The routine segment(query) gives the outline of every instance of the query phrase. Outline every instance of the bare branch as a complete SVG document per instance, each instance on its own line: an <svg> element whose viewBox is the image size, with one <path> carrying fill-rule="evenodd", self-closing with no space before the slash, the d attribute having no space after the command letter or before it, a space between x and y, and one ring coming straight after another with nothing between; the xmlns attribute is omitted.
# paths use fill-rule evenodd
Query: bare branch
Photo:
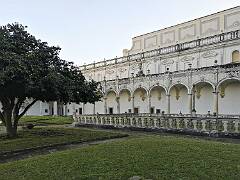
<svg viewBox="0 0 240 180"><path fill-rule="evenodd" d="M28 111L30 107L34 105L38 100L36 99L34 100L28 105L27 106L20 115L18 115L16 119L18 120Z"/></svg>
<svg viewBox="0 0 240 180"><path fill-rule="evenodd" d="M3 113L0 111L0 118L5 124L5 121Z"/></svg>

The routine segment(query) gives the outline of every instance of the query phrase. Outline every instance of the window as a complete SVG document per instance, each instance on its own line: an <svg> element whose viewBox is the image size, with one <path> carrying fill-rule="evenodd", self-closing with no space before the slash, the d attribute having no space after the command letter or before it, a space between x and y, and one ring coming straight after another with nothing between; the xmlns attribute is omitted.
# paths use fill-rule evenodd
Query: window
<svg viewBox="0 0 240 180"><path fill-rule="evenodd" d="M113 108L111 106L109 109L109 114L113 114Z"/></svg>
<svg viewBox="0 0 240 180"><path fill-rule="evenodd" d="M151 107L150 109L150 113L153 114L154 114L154 107Z"/></svg>
<svg viewBox="0 0 240 180"><path fill-rule="evenodd" d="M161 110L160 109L156 109L156 114L160 114Z"/></svg>
<svg viewBox="0 0 240 180"><path fill-rule="evenodd" d="M139 113L139 108L134 108L134 113L137 114Z"/></svg>
<svg viewBox="0 0 240 180"><path fill-rule="evenodd" d="M240 57L239 52L240 51L236 50L232 52L232 61L233 63L238 62L240 61Z"/></svg>
<svg viewBox="0 0 240 180"><path fill-rule="evenodd" d="M128 109L128 113L131 113L132 110L130 109Z"/></svg>
<svg viewBox="0 0 240 180"><path fill-rule="evenodd" d="M45 109L45 113L48 113L48 109Z"/></svg>
<svg viewBox="0 0 240 180"><path fill-rule="evenodd" d="M82 108L79 108L79 114L82 114Z"/></svg>

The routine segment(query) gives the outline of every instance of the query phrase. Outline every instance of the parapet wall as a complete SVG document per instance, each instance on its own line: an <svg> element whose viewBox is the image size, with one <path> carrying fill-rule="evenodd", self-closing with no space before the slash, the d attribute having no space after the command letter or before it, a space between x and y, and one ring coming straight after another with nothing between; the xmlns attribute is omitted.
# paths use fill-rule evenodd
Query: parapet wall
<svg viewBox="0 0 240 180"><path fill-rule="evenodd" d="M123 50L123 57L128 55L151 50L158 48L166 47L174 45L207 37L240 29L240 6L237 7L229 9L210 15L206 16L190 21L173 26L156 31L138 36L132 39L132 46L130 50Z"/></svg>

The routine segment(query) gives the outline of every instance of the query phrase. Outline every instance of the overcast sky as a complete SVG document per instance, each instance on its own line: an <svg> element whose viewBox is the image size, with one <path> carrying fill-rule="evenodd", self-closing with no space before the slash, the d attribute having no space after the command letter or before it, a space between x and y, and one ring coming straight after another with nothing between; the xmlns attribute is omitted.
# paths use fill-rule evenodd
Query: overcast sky
<svg viewBox="0 0 240 180"><path fill-rule="evenodd" d="M37 0L0 0L0 25L4 25L8 23L17 22L28 26L28 31L34 35L39 39L46 41L51 45L59 45L62 49L60 54L61 58L74 62L79 65L95 61L99 61L117 56L122 56L122 49L131 49L131 38L139 35L153 31L190 20L236 6L240 5L240 0L117 0Z"/></svg>

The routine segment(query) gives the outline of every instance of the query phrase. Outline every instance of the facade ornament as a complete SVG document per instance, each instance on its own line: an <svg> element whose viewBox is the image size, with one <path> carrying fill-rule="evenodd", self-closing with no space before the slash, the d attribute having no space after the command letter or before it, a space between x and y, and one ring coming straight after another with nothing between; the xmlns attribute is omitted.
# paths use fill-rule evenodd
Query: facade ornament
<svg viewBox="0 0 240 180"><path fill-rule="evenodd" d="M213 51L208 51L202 54L203 59L204 58L208 58L215 57L219 54L217 52Z"/></svg>
<svg viewBox="0 0 240 180"><path fill-rule="evenodd" d="M119 71L121 73L126 72L128 70L125 68L120 68Z"/></svg>
<svg viewBox="0 0 240 180"><path fill-rule="evenodd" d="M106 71L106 74L113 74L114 72L114 70L110 70Z"/></svg>
<svg viewBox="0 0 240 180"><path fill-rule="evenodd" d="M203 77L200 77L200 81L203 82L205 82L205 77L201 76Z"/></svg>
<svg viewBox="0 0 240 180"><path fill-rule="evenodd" d="M161 63L164 65L169 65L174 63L174 60L173 60L165 59L167 60L163 60Z"/></svg>
<svg viewBox="0 0 240 180"><path fill-rule="evenodd" d="M194 57L190 56L186 56L180 59L182 60L179 61L183 62L192 61L194 60Z"/></svg>
<svg viewBox="0 0 240 180"><path fill-rule="evenodd" d="M225 90L227 86L227 84L222 84L219 89L220 92L219 93L221 98L224 98L225 96Z"/></svg>
<svg viewBox="0 0 240 180"><path fill-rule="evenodd" d="M180 96L180 88L179 88L175 86L174 87L176 100L179 100Z"/></svg>

